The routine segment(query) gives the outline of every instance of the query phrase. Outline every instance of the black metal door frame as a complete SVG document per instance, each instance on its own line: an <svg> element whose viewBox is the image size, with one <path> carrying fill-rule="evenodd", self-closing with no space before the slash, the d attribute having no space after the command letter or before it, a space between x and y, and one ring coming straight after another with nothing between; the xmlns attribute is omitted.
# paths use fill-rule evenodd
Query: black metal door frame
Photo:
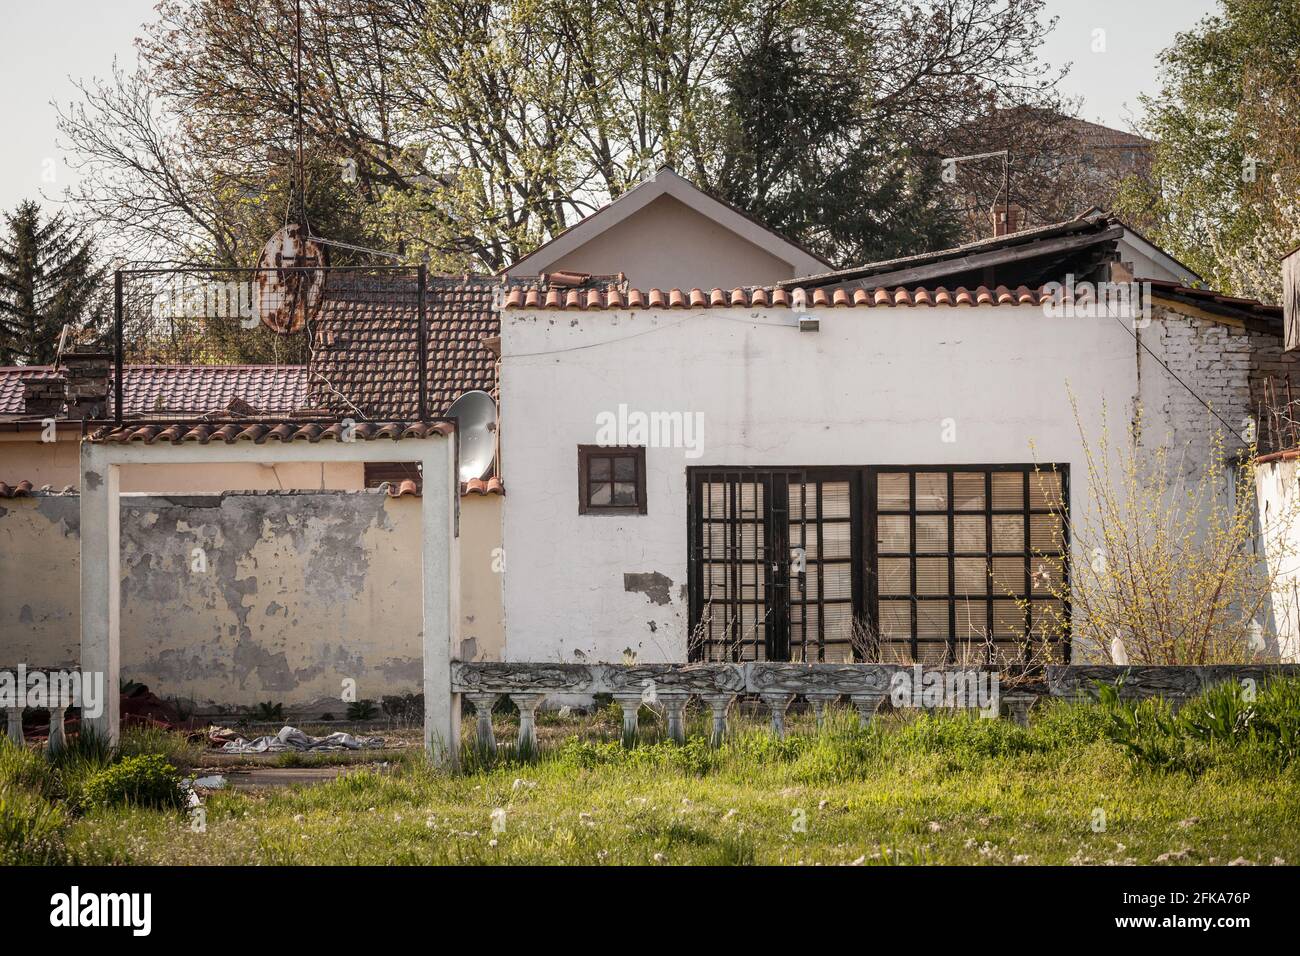
<svg viewBox="0 0 1300 956"><path fill-rule="evenodd" d="M861 620L865 610L865 591L861 571L865 557L863 546L863 471L859 468L827 467L764 467L710 468L688 468L689 591L690 621L693 629L704 614L706 550L704 537L706 521L718 519L704 493L704 484L721 482L727 487L726 520L733 522L729 544L739 553L738 535L746 524L762 522L762 554L748 563L762 563L764 584L765 660L790 661L793 544L791 539L790 498L792 486L805 496L799 509L800 541L807 543L810 526L818 533L818 556L821 552L821 517L809 522L808 493L811 485L817 497L816 515L821 516L820 500L822 483L839 480L849 484L851 599L853 620ZM817 659L822 660L825 652L824 567L820 559L815 566L819 577L815 603L818 608ZM738 490L745 484L764 489L762 515L745 516ZM732 601L742 602L739 575L747 560L743 556L735 562L735 580L728 583ZM740 659L742 644L734 640L729 657Z"/></svg>

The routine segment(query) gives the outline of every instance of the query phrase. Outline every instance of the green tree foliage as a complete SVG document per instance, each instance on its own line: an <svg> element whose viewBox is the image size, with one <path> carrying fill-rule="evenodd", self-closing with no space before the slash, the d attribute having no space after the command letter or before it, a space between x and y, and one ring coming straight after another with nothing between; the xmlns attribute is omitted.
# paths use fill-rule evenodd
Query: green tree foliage
<svg viewBox="0 0 1300 956"><path fill-rule="evenodd" d="M303 118L313 194L308 213L316 233L379 247L445 270L496 270L513 262L665 164L801 241L837 258L869 257L947 240L947 217L935 206L938 161L953 131L1008 107L1056 108L1055 81L1036 59L1045 31L1041 0L838 0L302 0ZM62 109L62 131L84 165L73 197L140 256L243 263L283 211L284 157L292 152L297 93L293 70L295 0L163 0L140 41L140 68L85 87L81 101ZM799 29L807 48L796 57L778 49ZM794 121L756 127L753 122L797 110ZM355 182L343 181L342 163L354 164Z"/></svg>
<svg viewBox="0 0 1300 956"><path fill-rule="evenodd" d="M4 216L7 235L0 237L0 365L53 363L63 328L69 325L75 333L97 326L103 318L106 306L103 297L104 268L97 265L93 242L61 213L46 218L35 201L26 201Z"/></svg>
<svg viewBox="0 0 1300 956"><path fill-rule="evenodd" d="M778 231L799 239L833 262L864 262L954 244L960 236L957 218L940 193L939 161L931 156L914 158L907 145L878 127L879 119L872 114L867 71L859 69L854 49L843 38L825 30L816 31L836 44L812 51L810 31L804 27L784 28L772 18L756 24L725 71L725 115L719 146L722 157L715 179L722 197Z"/></svg>
<svg viewBox="0 0 1300 956"><path fill-rule="evenodd" d="M1222 0L1220 10L1177 38L1161 56L1162 76L1159 94L1141 99L1147 112L1146 132L1158 141L1151 182L1128 182L1118 207L1149 230L1151 237L1200 273L1211 286L1227 292L1278 301L1280 280L1277 258L1300 242L1300 82L1300 3L1295 0Z"/></svg>

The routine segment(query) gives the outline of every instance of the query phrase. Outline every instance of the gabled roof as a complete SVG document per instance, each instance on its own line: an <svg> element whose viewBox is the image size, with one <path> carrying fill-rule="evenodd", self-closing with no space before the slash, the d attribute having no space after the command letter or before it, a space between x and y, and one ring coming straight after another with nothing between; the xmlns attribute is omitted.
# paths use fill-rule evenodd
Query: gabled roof
<svg viewBox="0 0 1300 956"><path fill-rule="evenodd" d="M1141 135L1106 126L1077 117L1067 117L1063 122L1075 135L1082 147L1089 149L1151 149L1156 144L1150 139Z"/></svg>
<svg viewBox="0 0 1300 956"><path fill-rule="evenodd" d="M696 187L668 166L663 166L653 176L562 232L501 272L515 274L539 274L549 271L551 265L632 215L662 196L670 196L775 257L791 264L796 275L830 266L829 261L780 235L743 212Z"/></svg>

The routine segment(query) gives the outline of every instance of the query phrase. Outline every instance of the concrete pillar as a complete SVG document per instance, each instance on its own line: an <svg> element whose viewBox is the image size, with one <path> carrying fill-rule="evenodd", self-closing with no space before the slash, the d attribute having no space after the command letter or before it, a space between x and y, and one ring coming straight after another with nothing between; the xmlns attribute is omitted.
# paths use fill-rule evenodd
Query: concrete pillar
<svg viewBox="0 0 1300 956"><path fill-rule="evenodd" d="M712 715L712 726L710 740L711 746L718 747L723 743L727 730L727 714L735 695L730 693L723 694L709 694L701 697L710 708Z"/></svg>
<svg viewBox="0 0 1300 956"><path fill-rule="evenodd" d="M22 717L24 708L20 706L6 708L7 720L7 735L11 743L16 746L21 747L25 745L23 733Z"/></svg>
<svg viewBox="0 0 1300 956"><path fill-rule="evenodd" d="M862 729L870 725L880 704L887 694L881 693L853 694L851 700L859 714L859 724Z"/></svg>
<svg viewBox="0 0 1300 956"><path fill-rule="evenodd" d="M511 694L510 698L519 710L519 725L517 749L520 758L530 758L538 753L538 744L535 721L535 711L545 700L548 695L544 693L532 693L528 694Z"/></svg>
<svg viewBox="0 0 1300 956"><path fill-rule="evenodd" d="M458 555L454 541L456 501L459 489L454 474L453 441L426 441L421 465L423 485L422 506L423 674L425 710L424 730L426 750L434 765L456 767L460 752L460 695L451 692L451 666L458 591Z"/></svg>
<svg viewBox="0 0 1300 956"><path fill-rule="evenodd" d="M691 695L689 692L670 690L660 690L657 696L663 703L665 708L667 721L667 732L670 739L679 744L684 744L686 738L684 720L684 712Z"/></svg>
<svg viewBox="0 0 1300 956"><path fill-rule="evenodd" d="M119 467L110 462L106 446L82 441L80 449L81 472L80 513L80 653L83 682L102 674L104 700L101 714L82 714L80 727L92 729L115 744L119 741L120 723L120 540Z"/></svg>
<svg viewBox="0 0 1300 956"><path fill-rule="evenodd" d="M814 710L817 730L823 729L826 710L829 704L833 703L840 697L839 693L824 691L822 692L812 692L805 695Z"/></svg>
<svg viewBox="0 0 1300 956"><path fill-rule="evenodd" d="M496 756L497 749L492 722L492 710L499 696L495 693L471 693L466 695L474 706L476 717L476 727L477 747L487 758Z"/></svg>
<svg viewBox="0 0 1300 956"><path fill-rule="evenodd" d="M759 695L770 711L772 732L779 739L784 739L785 733L784 718L789 705L793 699L794 695L783 692L764 692Z"/></svg>
<svg viewBox="0 0 1300 956"><path fill-rule="evenodd" d="M65 718L64 704L60 702L53 702L50 707L50 720L47 747L48 752L52 755L59 753L66 747Z"/></svg>
<svg viewBox="0 0 1300 956"><path fill-rule="evenodd" d="M622 734L622 742L625 747L634 747L637 741L639 709L642 703L642 694L639 690L634 692L620 692L612 695L621 708L623 717Z"/></svg>

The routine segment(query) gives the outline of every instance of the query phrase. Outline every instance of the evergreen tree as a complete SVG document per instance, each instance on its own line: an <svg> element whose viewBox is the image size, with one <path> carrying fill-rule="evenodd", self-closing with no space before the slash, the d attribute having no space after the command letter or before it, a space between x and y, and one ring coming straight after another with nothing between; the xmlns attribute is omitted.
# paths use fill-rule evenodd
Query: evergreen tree
<svg viewBox="0 0 1300 956"><path fill-rule="evenodd" d="M759 26L727 72L719 186L728 202L834 262L847 264L877 260L955 244L961 234L955 214L940 198L939 161L920 162L869 109L870 95L849 51L829 49L833 36L811 56L787 31Z"/></svg>
<svg viewBox="0 0 1300 956"><path fill-rule="evenodd" d="M103 288L107 270L96 264L93 241L61 213L44 219L39 205L32 200L20 203L14 212L4 214L7 235L0 237L0 365L35 365L52 363L56 356L60 334L65 325L79 331L100 325L107 311Z"/></svg>

